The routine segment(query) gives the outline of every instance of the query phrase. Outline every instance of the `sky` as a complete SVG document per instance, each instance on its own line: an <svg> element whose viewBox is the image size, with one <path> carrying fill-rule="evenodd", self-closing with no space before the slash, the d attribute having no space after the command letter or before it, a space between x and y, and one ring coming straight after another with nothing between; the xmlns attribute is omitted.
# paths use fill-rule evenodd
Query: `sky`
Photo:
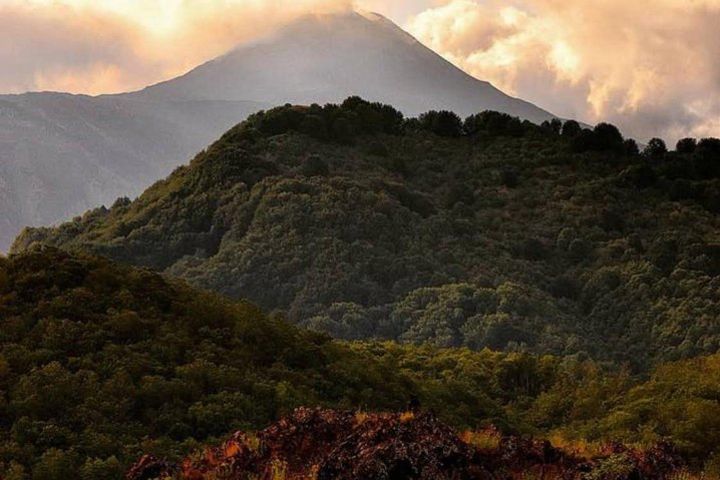
<svg viewBox="0 0 720 480"><path fill-rule="evenodd" d="M308 13L328 13L360 8L384 14L450 61L476 77L487 80L508 93L530 101L558 115L591 123L609 121L618 125L628 134L644 140L656 135L672 142L683 136L720 136L720 0L356 0L121 0L0 0L0 93L48 90L95 94L133 90L175 76L242 43L266 35L283 24Z"/></svg>

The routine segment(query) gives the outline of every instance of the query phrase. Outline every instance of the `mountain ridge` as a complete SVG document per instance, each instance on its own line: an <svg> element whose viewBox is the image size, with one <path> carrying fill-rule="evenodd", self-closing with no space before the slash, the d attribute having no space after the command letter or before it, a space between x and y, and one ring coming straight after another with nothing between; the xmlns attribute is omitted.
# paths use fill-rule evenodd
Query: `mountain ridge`
<svg viewBox="0 0 720 480"><path fill-rule="evenodd" d="M716 276L720 270L718 207L720 170L713 166L718 153L670 154L662 161L638 155L636 145L607 123L587 131L572 122L537 125L494 112L483 112L462 122L453 114L438 112L407 120L394 108L353 97L340 105L302 107L284 106L255 114L137 199L120 203L110 210L100 208L58 228L25 230L13 247L19 252L36 242L91 251L120 261L153 268L235 298L246 298L297 323L345 339L378 338L442 346L587 356L645 370L659 362L713 353L720 342L719 326L711 320L717 312Z"/></svg>

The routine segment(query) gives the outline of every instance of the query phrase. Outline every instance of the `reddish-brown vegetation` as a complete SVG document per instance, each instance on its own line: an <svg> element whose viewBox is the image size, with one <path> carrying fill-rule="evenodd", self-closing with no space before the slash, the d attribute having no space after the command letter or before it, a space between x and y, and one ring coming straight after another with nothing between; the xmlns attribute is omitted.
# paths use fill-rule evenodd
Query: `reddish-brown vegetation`
<svg viewBox="0 0 720 480"><path fill-rule="evenodd" d="M429 413L370 414L318 409L301 408L254 436L238 432L221 446L210 448L177 464L171 464L150 456L143 457L128 473L127 480L149 480L157 478L172 478L182 480L310 480L423 480L566 479L613 480L666 479L681 470L683 464L671 444L659 444L647 450L633 449L620 444L609 444L594 458L583 458L556 448L547 441L502 435L494 429L460 435Z"/></svg>

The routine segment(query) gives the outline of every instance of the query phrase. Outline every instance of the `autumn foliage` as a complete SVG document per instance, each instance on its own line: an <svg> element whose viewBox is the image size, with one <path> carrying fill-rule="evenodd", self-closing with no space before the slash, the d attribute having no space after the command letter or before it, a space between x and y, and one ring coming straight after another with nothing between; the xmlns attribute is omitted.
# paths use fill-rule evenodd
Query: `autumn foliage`
<svg viewBox="0 0 720 480"><path fill-rule="evenodd" d="M683 463L671 444L658 444L647 449L634 449L617 443L604 446L594 457L582 457L575 452L558 449L547 441L515 436L504 436L494 428L459 434L428 412L378 413L360 413L322 409L300 408L254 436L241 432L236 433L221 446L210 448L177 464L172 464L151 456L142 457L126 476L127 480L150 480L156 478L171 478L177 480L279 480L332 480L415 479L419 480L562 479L594 480L669 479L682 470Z"/></svg>

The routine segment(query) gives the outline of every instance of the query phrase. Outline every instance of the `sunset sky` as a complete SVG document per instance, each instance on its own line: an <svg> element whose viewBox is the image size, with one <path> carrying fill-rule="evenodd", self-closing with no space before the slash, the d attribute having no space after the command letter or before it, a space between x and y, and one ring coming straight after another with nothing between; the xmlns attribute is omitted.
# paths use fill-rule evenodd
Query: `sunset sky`
<svg viewBox="0 0 720 480"><path fill-rule="evenodd" d="M591 123L608 119L639 138L660 134L670 140L686 135L720 135L720 0L513 0L360 0L353 4L339 0L0 0L0 93L14 93L32 90L54 90L94 94L131 90L175 76L246 41L268 34L277 26L308 13L342 11L357 7L386 15L443 56L476 77L489 81L508 93L524 98L561 116L578 118Z"/></svg>

